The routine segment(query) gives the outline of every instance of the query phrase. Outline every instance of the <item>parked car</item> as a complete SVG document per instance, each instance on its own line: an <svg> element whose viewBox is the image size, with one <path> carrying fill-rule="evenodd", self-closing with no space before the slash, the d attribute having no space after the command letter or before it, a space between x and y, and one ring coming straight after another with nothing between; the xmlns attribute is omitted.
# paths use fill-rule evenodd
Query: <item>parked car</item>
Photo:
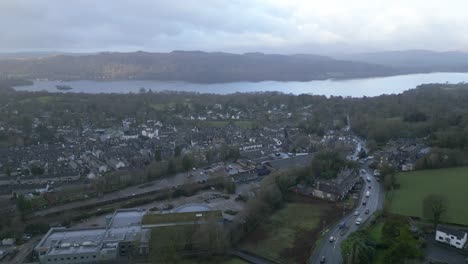
<svg viewBox="0 0 468 264"><path fill-rule="evenodd" d="M332 235L329 239L329 242L334 242L336 240Z"/></svg>
<svg viewBox="0 0 468 264"><path fill-rule="evenodd" d="M367 203L366 201L363 201L362 204L363 205L365 206Z"/></svg>

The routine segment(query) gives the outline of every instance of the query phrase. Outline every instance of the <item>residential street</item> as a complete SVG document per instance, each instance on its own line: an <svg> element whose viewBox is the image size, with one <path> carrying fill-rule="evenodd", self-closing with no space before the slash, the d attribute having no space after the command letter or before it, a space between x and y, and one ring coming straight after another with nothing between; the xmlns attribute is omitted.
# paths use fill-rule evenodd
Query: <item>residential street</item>
<svg viewBox="0 0 468 264"><path fill-rule="evenodd" d="M364 182L359 201L359 207L355 210L359 213L356 217L353 212L345 216L337 223L324 235L324 239L315 251L315 254L312 258L311 264L319 263L323 255L326 259L326 263L338 264L343 262L341 254L341 242L351 233L359 229L361 225L365 223L374 212L383 208L384 196L383 188L379 182L375 180L368 166L368 161L361 166L360 171L363 178ZM340 234L340 224L344 222L349 229L342 237ZM363 220L360 226L355 223L357 218L361 218ZM328 241L331 236L337 239L333 242ZM370 197L368 198L364 195L368 190L370 193ZM364 145L364 142L359 142L358 147L359 149L361 145ZM367 182L365 177L370 177L371 181ZM369 209L369 214L365 214L365 209ZM367 202L367 205L362 205L363 200ZM362 173L361 170L365 170L365 173Z"/></svg>

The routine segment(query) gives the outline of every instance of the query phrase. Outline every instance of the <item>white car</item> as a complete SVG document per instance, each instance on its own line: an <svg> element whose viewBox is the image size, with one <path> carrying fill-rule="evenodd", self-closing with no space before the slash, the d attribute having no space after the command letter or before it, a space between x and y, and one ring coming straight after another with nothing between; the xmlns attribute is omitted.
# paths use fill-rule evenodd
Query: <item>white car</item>
<svg viewBox="0 0 468 264"><path fill-rule="evenodd" d="M357 218L355 223L356 225L360 225L362 221L362 219L361 218Z"/></svg>
<svg viewBox="0 0 468 264"><path fill-rule="evenodd" d="M354 214L356 216L360 215L359 214L359 211L355 211Z"/></svg>
<svg viewBox="0 0 468 264"><path fill-rule="evenodd" d="M334 242L336 240L332 235L329 239L329 242Z"/></svg>

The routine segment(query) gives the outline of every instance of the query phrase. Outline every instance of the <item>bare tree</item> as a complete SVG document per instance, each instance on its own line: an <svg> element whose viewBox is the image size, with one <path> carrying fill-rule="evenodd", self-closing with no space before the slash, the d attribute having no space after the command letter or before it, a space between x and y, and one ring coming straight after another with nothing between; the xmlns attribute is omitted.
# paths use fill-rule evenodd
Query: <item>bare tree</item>
<svg viewBox="0 0 468 264"><path fill-rule="evenodd" d="M435 229L446 212L447 210L447 200L444 196L435 194L431 194L427 196L426 196L423 201L423 215L424 217L432 220L434 225L434 229Z"/></svg>

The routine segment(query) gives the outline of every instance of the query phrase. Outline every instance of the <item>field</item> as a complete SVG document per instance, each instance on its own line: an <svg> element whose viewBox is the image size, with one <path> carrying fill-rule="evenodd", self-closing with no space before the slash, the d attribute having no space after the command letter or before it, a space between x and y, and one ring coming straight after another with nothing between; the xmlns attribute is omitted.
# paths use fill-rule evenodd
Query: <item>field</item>
<svg viewBox="0 0 468 264"><path fill-rule="evenodd" d="M225 259L219 258L214 258L210 260L194 259L185 259L181 261L177 262L180 264L248 264L248 262L246 262L240 259L236 258Z"/></svg>
<svg viewBox="0 0 468 264"><path fill-rule="evenodd" d="M444 222L468 225L468 210L465 209L468 202L468 196L466 195L468 183L468 167L459 167L444 169L419 171L400 173L397 176L397 181L400 185L400 189L395 190L389 205L388 212L410 216L422 217L422 204L425 197L430 194L437 194L444 195L448 201L447 208L447 212L443 220Z"/></svg>
<svg viewBox="0 0 468 264"><path fill-rule="evenodd" d="M315 241L319 238L319 234L321 222L331 223L332 219L336 217L336 212L330 204L322 201L317 201L313 203L294 202L286 204L286 206L272 215L269 220L248 237L241 247L243 249L276 261L283 263L305 263L310 255L313 246L315 246Z"/></svg>

